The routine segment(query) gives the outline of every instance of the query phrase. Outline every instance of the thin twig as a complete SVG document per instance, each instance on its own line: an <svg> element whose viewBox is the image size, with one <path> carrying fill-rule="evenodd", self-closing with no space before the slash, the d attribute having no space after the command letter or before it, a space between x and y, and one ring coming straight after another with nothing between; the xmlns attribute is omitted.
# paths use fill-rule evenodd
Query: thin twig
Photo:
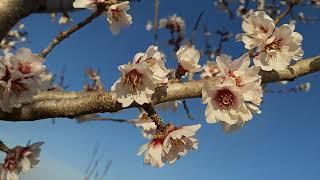
<svg viewBox="0 0 320 180"><path fill-rule="evenodd" d="M72 34L85 26L90 23L96 18L101 15L104 10L104 8L102 7L98 7L96 11L83 21L75 25L69 29L60 33L52 40L48 46L39 53L39 57L40 56L44 58L52 51L55 46L56 46L71 35Z"/></svg>
<svg viewBox="0 0 320 180"><path fill-rule="evenodd" d="M111 159L105 167L102 175L100 178L100 180L103 180L106 176L109 171L112 164L112 160Z"/></svg>
<svg viewBox="0 0 320 180"><path fill-rule="evenodd" d="M286 16L290 13L295 4L291 2L289 2L287 9L274 20L275 25L276 25Z"/></svg>
<svg viewBox="0 0 320 180"><path fill-rule="evenodd" d="M194 119L191 113L187 103L186 100L181 101L183 102L183 106L187 115L188 118L192 120L194 120Z"/></svg>
<svg viewBox="0 0 320 180"><path fill-rule="evenodd" d="M0 140L0 151L7 153L9 153L11 149L9 148Z"/></svg>
<svg viewBox="0 0 320 180"><path fill-rule="evenodd" d="M154 3L154 23L153 27L154 33L154 40L155 42L153 43L158 44L158 24L159 8L159 0L155 0Z"/></svg>
<svg viewBox="0 0 320 180"><path fill-rule="evenodd" d="M101 117L97 114L89 114L85 115L77 117L76 118L78 121L78 123L82 123L92 121L108 121L112 122L125 123L133 124L135 123L131 120L115 118L105 117Z"/></svg>
<svg viewBox="0 0 320 180"><path fill-rule="evenodd" d="M205 12L205 10L203 10L199 15L194 26L192 31L190 43L193 44L191 43L195 41L196 32L199 26L201 20Z"/></svg>
<svg viewBox="0 0 320 180"><path fill-rule="evenodd" d="M148 104L146 104L146 103L142 105L142 107L148 115L156 125L159 130L163 129L165 125L164 124L160 117L158 115L156 111L153 106L154 105Z"/></svg>

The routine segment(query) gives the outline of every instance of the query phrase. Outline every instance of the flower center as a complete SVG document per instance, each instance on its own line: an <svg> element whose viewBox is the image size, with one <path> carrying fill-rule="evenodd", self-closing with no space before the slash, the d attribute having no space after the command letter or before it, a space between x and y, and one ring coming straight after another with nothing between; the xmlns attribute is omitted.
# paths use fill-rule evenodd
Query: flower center
<svg viewBox="0 0 320 180"><path fill-rule="evenodd" d="M217 94L216 95L215 99L217 103L220 107L220 108L224 109L228 109L232 108L235 104L235 96L232 92L227 89L222 89L224 90L218 90Z"/></svg>
<svg viewBox="0 0 320 180"><path fill-rule="evenodd" d="M15 157L10 157L5 159L5 163L3 165L4 169L11 171L14 171L16 168L16 161Z"/></svg>
<svg viewBox="0 0 320 180"><path fill-rule="evenodd" d="M267 46L267 50L279 50L280 49L279 46L278 42L273 42Z"/></svg>
<svg viewBox="0 0 320 180"><path fill-rule="evenodd" d="M115 21L119 22L120 20L120 10L118 9L111 9L113 19L115 19Z"/></svg>
<svg viewBox="0 0 320 180"><path fill-rule="evenodd" d="M18 69L22 74L26 74L31 73L32 69L31 65L29 64L31 63L19 63L18 68Z"/></svg>
<svg viewBox="0 0 320 180"><path fill-rule="evenodd" d="M132 70L126 74L124 78L125 78L125 84L129 86L131 91L135 91L136 90L141 86L142 82L142 74L141 74L135 69Z"/></svg>
<svg viewBox="0 0 320 180"><path fill-rule="evenodd" d="M265 27L261 25L259 28L259 29L265 33L269 32L268 31L266 27L265 29Z"/></svg>

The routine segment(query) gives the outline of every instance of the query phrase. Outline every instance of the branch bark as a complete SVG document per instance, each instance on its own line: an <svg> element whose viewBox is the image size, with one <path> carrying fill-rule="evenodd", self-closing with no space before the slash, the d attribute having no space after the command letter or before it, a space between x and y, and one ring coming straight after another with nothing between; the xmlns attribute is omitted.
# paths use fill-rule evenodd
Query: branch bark
<svg viewBox="0 0 320 180"><path fill-rule="evenodd" d="M45 92L35 97L34 102L17 109L10 113L0 112L0 119L7 121L31 121L49 118L56 118L60 117L75 118L82 115L98 113L113 112L117 112L129 108L140 107L139 105L134 103L130 107L122 108L121 104L117 103L111 92ZM211 78L189 82L168 84L167 87L160 87L156 89L156 92L153 96L153 104L157 104L177 100L195 98L201 97L201 90L207 86L215 86L221 82L221 78L215 77ZM262 80L263 83L269 83L287 80L293 80L298 77L320 71L320 56L317 56L300 61L284 70L281 71L261 72ZM51 97L51 98L45 100L44 96Z"/></svg>
<svg viewBox="0 0 320 180"><path fill-rule="evenodd" d="M72 5L74 0L1 0L0 3L0 41L6 36L10 29L14 27L14 25L22 19L33 13L43 13L58 12L69 11L73 10L73 5Z"/></svg>

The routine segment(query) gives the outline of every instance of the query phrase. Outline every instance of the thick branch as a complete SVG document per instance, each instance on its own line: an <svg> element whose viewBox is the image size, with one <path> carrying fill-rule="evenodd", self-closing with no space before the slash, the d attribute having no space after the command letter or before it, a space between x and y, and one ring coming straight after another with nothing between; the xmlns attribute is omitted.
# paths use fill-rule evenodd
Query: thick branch
<svg viewBox="0 0 320 180"><path fill-rule="evenodd" d="M31 9L24 1L18 0L1 0L0 3L0 41L4 38L12 27L21 19L25 17L30 13L30 9Z"/></svg>
<svg viewBox="0 0 320 180"><path fill-rule="evenodd" d="M1 0L0 3L0 41L6 36L10 29L12 29L17 22L24 18L32 13L43 13L68 11L73 10L73 6L72 5L74 0Z"/></svg>
<svg viewBox="0 0 320 180"><path fill-rule="evenodd" d="M15 110L11 113L0 112L0 119L10 121L30 121L48 118L66 117L73 118L83 115L89 114L109 112L117 112L127 108L122 108L120 104L116 102L111 92L99 92L71 93L65 92L63 95L60 91L58 96L50 96L52 97L56 97L49 100L39 100ZM207 79L182 83L173 83L168 85L167 88L161 87L157 88L153 98L153 104L157 104L177 100L201 97L201 90L206 86L214 86L221 82L221 78L214 77ZM298 77L319 71L320 71L320 56L315 57L300 61L286 69L281 71L261 72L262 79L263 83L268 83L286 80L292 80ZM128 108L139 107L139 104L133 104ZM59 96L64 99L58 99ZM37 96L41 98L41 95ZM65 97L71 97L65 99ZM54 94L55 92L50 92ZM73 98L74 96L78 97Z"/></svg>

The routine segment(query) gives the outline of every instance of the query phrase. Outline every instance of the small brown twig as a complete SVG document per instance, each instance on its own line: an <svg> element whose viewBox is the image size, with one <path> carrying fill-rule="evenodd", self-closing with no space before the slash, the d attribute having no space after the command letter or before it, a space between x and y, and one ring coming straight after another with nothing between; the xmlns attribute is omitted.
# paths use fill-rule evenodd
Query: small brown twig
<svg viewBox="0 0 320 180"><path fill-rule="evenodd" d="M96 114L88 114L90 115L85 115L77 117L78 123L82 123L92 121L106 121L113 122L124 123L133 124L135 123L131 120L125 119L114 118L106 117L101 117Z"/></svg>
<svg viewBox="0 0 320 180"><path fill-rule="evenodd" d="M156 111L153 106L153 105L145 103L145 104L142 105L142 107L155 124L156 124L157 128L157 129L161 130L164 129L165 126L164 123L158 115Z"/></svg>
<svg viewBox="0 0 320 180"><path fill-rule="evenodd" d="M48 46L39 53L39 57L40 56L44 58L52 51L54 47L61 43L61 42L67 38L72 34L85 26L90 23L96 18L102 14L105 8L105 6L98 6L97 10L93 13L87 18L83 21L73 26L69 29L60 33L52 40Z"/></svg>
<svg viewBox="0 0 320 180"><path fill-rule="evenodd" d="M284 17L285 17L290 13L294 6L295 5L297 4L293 2L289 2L287 9L281 14L276 18L275 18L274 22L276 26Z"/></svg>
<svg viewBox="0 0 320 180"><path fill-rule="evenodd" d="M158 44L158 25L159 9L159 0L154 0L154 26L153 24L154 38L155 44Z"/></svg>
<svg viewBox="0 0 320 180"><path fill-rule="evenodd" d="M0 139L0 151L7 153L8 153L12 150L9 148L8 148Z"/></svg>
<svg viewBox="0 0 320 180"><path fill-rule="evenodd" d="M183 102L183 106L187 115L187 116L189 119L194 120L194 119L191 113L186 100L181 101Z"/></svg>

